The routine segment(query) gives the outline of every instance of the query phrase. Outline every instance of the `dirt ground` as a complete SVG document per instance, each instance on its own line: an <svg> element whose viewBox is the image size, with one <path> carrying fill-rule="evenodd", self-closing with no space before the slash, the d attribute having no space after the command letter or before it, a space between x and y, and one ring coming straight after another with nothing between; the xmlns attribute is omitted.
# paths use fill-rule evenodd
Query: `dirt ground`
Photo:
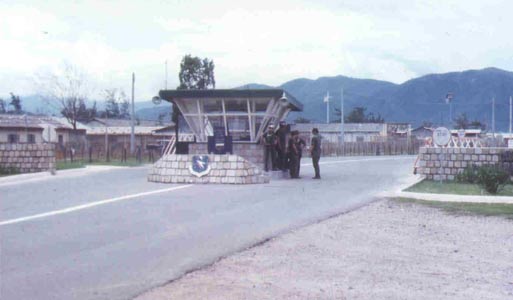
<svg viewBox="0 0 513 300"><path fill-rule="evenodd" d="M440 210L419 205L382 200L352 212L286 234L261 245L221 260L209 267L188 274L178 280L140 296L137 300L160 299L350 299L502 299L513 299L513 222L504 218L451 215Z"/></svg>

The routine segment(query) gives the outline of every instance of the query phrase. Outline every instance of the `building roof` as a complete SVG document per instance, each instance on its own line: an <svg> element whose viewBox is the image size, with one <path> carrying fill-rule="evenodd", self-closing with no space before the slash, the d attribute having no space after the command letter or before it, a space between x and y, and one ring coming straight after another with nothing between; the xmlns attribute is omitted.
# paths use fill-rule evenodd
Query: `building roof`
<svg viewBox="0 0 513 300"><path fill-rule="evenodd" d="M87 131L87 135L105 135L105 128L107 128L107 133L110 135L131 135L131 127L121 126L116 126L108 127L102 126L104 127L90 127ZM134 131L135 135L151 135L155 131L162 128L161 126L135 126Z"/></svg>
<svg viewBox="0 0 513 300"><path fill-rule="evenodd" d="M90 128L93 127L104 127L105 125L109 127L131 127L131 119L122 119L100 118L95 118L89 122L85 123L86 126ZM164 125L159 125L159 121L145 120L140 120L136 122L136 126L157 127L161 127ZM173 121L171 124L166 122L167 125L174 125Z"/></svg>
<svg viewBox="0 0 513 300"><path fill-rule="evenodd" d="M22 128L43 130L43 127L41 126L38 118L33 116L25 115L0 114L0 128Z"/></svg>
<svg viewBox="0 0 513 300"><path fill-rule="evenodd" d="M318 128L319 132L335 132L340 133L340 123L331 123L327 124L321 123L299 123L293 125L293 128L301 132L309 132L314 128ZM344 132L382 132L384 129L385 123L344 123Z"/></svg>
<svg viewBox="0 0 513 300"><path fill-rule="evenodd" d="M480 134L482 132L481 129L464 129L464 132L467 134ZM451 134L456 134L461 130L457 129L454 129L450 130Z"/></svg>
<svg viewBox="0 0 513 300"><path fill-rule="evenodd" d="M290 105L290 108L294 111L303 111L303 104L298 101L294 96L282 89L211 89L209 90L161 90L159 93L159 97L170 102L176 98L185 99L192 98L190 99L205 98L217 98L215 99L224 98L271 98L280 99L284 93Z"/></svg>

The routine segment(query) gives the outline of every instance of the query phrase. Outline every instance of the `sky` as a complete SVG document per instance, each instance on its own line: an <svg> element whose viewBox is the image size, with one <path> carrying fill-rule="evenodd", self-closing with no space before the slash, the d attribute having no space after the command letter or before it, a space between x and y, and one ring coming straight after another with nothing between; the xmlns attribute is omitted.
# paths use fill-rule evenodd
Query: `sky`
<svg viewBox="0 0 513 300"><path fill-rule="evenodd" d="M250 83L258 83L276 86L293 79L342 75L359 78L368 78L399 83L427 74L493 67L513 71L513 39L511 33L513 26L513 1L477 0L458 1L446 0L418 1L409 0L371 1L350 1L263 0L255 1L233 0L199 1L195 0L157 1L94 1L47 1L0 0L0 98L12 92L20 95L37 94L41 91L36 79L51 74L62 74L63 65L72 65L84 72L91 90L91 98L97 98L104 89L117 88L129 93L131 89L131 75L135 73L135 99L146 102L165 87L167 62L167 88L175 88L179 85L178 75L180 61L185 54L213 59L215 65L216 88L231 88Z"/></svg>

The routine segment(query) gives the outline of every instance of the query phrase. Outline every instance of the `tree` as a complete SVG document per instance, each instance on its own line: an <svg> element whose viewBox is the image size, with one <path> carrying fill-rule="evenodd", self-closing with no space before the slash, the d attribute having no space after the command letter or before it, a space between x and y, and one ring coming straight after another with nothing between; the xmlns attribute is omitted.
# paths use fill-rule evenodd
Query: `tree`
<svg viewBox="0 0 513 300"><path fill-rule="evenodd" d="M210 60L207 58L202 59L198 57L193 57L189 54L190 55L185 55L182 59L180 66L179 78L180 82L178 89L207 89L210 87L215 88L215 83L214 70L215 66L213 60Z"/></svg>
<svg viewBox="0 0 513 300"><path fill-rule="evenodd" d="M11 103L10 101L9 105L13 106L13 110L10 110L10 113L15 114L22 114L23 112L21 102L21 100L19 96L15 95L12 93L10 93L11 97Z"/></svg>
<svg viewBox="0 0 513 300"><path fill-rule="evenodd" d="M5 102L4 100L0 98L0 114L4 114L6 113Z"/></svg>
<svg viewBox="0 0 513 300"><path fill-rule="evenodd" d="M85 73L73 65L65 63L58 72L56 72L38 76L36 83L41 90L44 98L49 105L57 104L59 106L61 114L65 117L74 130L76 130L78 120L84 117L82 114L87 110L86 103L90 90Z"/></svg>
<svg viewBox="0 0 513 300"><path fill-rule="evenodd" d="M293 121L297 124L301 124L301 123L305 124L306 123L311 123L311 120L304 117L299 117L297 118Z"/></svg>
<svg viewBox="0 0 513 300"><path fill-rule="evenodd" d="M89 122L94 119L97 115L96 101L94 102L92 107L91 108L87 108L84 101L79 101L79 108L77 112L77 121L82 122Z"/></svg>
<svg viewBox="0 0 513 300"><path fill-rule="evenodd" d="M422 126L427 128L431 128L433 127L433 123L430 121L423 121Z"/></svg>
<svg viewBox="0 0 513 300"><path fill-rule="evenodd" d="M470 124L470 123L465 113L463 113L457 117L455 121L455 129L465 129L469 128Z"/></svg>
<svg viewBox="0 0 513 300"><path fill-rule="evenodd" d="M164 126L164 119L166 115L166 113L159 113L158 118L158 125L162 126L163 124Z"/></svg>
<svg viewBox="0 0 513 300"><path fill-rule="evenodd" d="M476 129L481 129L483 131L487 130L486 129L486 124L484 124L477 120L475 120L471 122L470 121L469 128Z"/></svg>
<svg viewBox="0 0 513 300"><path fill-rule="evenodd" d="M122 92L122 101L119 105L120 115L118 116L122 119L129 119L130 117L130 107L128 99L123 91Z"/></svg>
<svg viewBox="0 0 513 300"><path fill-rule="evenodd" d="M215 88L215 83L214 70L215 66L213 60L209 60L208 58L201 59L198 57L193 57L189 54L183 57L180 66L179 79L181 84L176 88L179 89L193 90L202 89ZM178 143L179 123L181 113L176 103L172 102L172 121L175 125L175 136Z"/></svg>
<svg viewBox="0 0 513 300"><path fill-rule="evenodd" d="M352 109L348 115L344 117L344 121L348 123L384 123L384 119L379 113L376 117L372 112L367 114L365 113L366 109L365 107L356 107ZM340 117L341 114L340 109L335 108L335 114ZM336 122L340 122L340 119L333 121Z"/></svg>
<svg viewBox="0 0 513 300"><path fill-rule="evenodd" d="M120 102L121 98L121 97L125 96L123 92L118 92L117 89L108 89L104 91L104 92L106 104L105 109L105 117L110 118L119 118L120 116L120 110L118 102Z"/></svg>

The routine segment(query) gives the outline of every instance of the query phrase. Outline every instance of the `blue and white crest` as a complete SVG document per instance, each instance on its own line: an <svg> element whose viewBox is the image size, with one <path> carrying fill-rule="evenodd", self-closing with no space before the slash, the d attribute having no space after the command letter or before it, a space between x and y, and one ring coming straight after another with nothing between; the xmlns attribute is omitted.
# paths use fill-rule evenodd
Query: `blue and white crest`
<svg viewBox="0 0 513 300"><path fill-rule="evenodd" d="M192 157L192 162L189 168L190 173L195 176L200 177L207 175L210 171L211 170L209 162L209 157L205 155L201 156L202 155L196 155Z"/></svg>

